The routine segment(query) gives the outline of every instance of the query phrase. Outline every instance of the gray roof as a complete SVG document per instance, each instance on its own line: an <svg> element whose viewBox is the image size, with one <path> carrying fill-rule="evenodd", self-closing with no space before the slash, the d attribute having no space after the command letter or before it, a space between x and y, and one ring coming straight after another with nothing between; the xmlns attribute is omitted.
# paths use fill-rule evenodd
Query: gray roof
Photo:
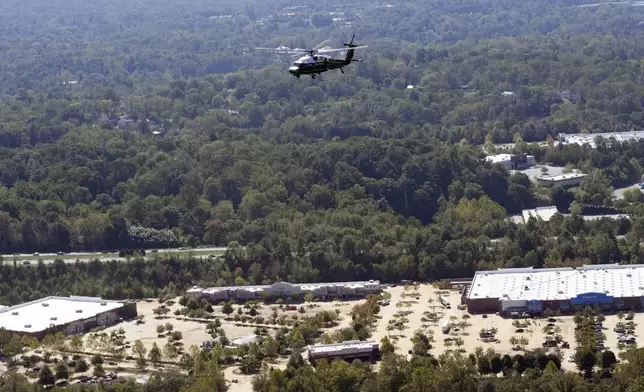
<svg viewBox="0 0 644 392"><path fill-rule="evenodd" d="M476 273L468 295L469 299L497 298L501 300L565 300L587 293L602 293L612 297L639 297L644 296L644 265L628 265L607 264L603 265L587 265L577 268L562 268L540 269L527 268L501 269L493 271L480 271Z"/></svg>

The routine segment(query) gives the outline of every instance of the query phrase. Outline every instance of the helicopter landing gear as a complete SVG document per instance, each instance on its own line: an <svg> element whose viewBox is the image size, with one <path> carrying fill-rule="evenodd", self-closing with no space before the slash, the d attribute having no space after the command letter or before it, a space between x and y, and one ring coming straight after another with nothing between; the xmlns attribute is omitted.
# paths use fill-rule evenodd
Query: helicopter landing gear
<svg viewBox="0 0 644 392"><path fill-rule="evenodd" d="M341 73L344 74L344 72L342 68L340 68Z"/></svg>
<svg viewBox="0 0 644 392"><path fill-rule="evenodd" d="M313 74L311 75L312 79L315 79L316 78L315 74Z"/></svg>

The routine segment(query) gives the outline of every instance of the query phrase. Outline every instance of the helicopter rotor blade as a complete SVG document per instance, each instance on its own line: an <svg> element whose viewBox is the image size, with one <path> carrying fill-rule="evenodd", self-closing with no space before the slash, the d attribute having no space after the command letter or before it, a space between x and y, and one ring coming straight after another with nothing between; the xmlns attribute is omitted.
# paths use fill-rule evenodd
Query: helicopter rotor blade
<svg viewBox="0 0 644 392"><path fill-rule="evenodd" d="M293 50L289 49L289 50L273 48L268 48L256 47L255 50L258 50L271 52L271 54L292 55L296 55L309 53L309 51L305 50Z"/></svg>
<svg viewBox="0 0 644 392"><path fill-rule="evenodd" d="M317 51L323 47L323 46L329 42L329 39L327 39L325 40L316 46L312 49L310 50L314 51Z"/></svg>
<svg viewBox="0 0 644 392"><path fill-rule="evenodd" d="M367 48L367 46L356 46L358 47L344 48L340 48L326 49L322 49L316 51L319 53L324 53L337 52L350 50Z"/></svg>

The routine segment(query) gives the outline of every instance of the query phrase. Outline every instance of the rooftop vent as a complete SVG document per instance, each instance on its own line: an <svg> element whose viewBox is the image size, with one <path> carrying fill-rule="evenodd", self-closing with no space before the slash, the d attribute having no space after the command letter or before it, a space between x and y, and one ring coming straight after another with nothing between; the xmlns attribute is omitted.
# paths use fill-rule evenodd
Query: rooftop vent
<svg viewBox="0 0 644 392"><path fill-rule="evenodd" d="M32 325L31 324L27 324L23 327L27 328L31 328Z"/></svg>
<svg viewBox="0 0 644 392"><path fill-rule="evenodd" d="M560 290L559 292L558 290L558 294L562 295L563 293L564 295L564 292Z"/></svg>
<svg viewBox="0 0 644 392"><path fill-rule="evenodd" d="M628 273L630 274L625 275L630 278L631 276L632 278L632 274Z"/></svg>
<svg viewBox="0 0 644 392"><path fill-rule="evenodd" d="M15 311L16 312L12 312L12 315L16 316L19 315L19 312Z"/></svg>
<svg viewBox="0 0 644 392"><path fill-rule="evenodd" d="M42 304L43 307L48 307L49 305L49 304L45 302L43 303Z"/></svg>
<svg viewBox="0 0 644 392"><path fill-rule="evenodd" d="M57 320L57 317L51 317L50 320L54 320L53 321Z"/></svg>
<svg viewBox="0 0 644 392"><path fill-rule="evenodd" d="M84 311L82 309L78 309L77 308L76 313L81 313Z"/></svg>
<svg viewBox="0 0 644 392"><path fill-rule="evenodd" d="M528 291L530 289L528 288L530 287L526 286L525 285L524 290Z"/></svg>
<svg viewBox="0 0 644 392"><path fill-rule="evenodd" d="M101 306L105 306L108 304L105 302L101 302L100 304Z"/></svg>

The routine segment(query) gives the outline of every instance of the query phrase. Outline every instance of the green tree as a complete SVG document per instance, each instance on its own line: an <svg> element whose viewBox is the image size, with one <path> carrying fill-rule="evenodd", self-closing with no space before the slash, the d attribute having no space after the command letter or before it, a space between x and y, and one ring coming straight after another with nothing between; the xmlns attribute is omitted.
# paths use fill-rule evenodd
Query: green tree
<svg viewBox="0 0 644 392"><path fill-rule="evenodd" d="M70 349L75 352L82 352L84 347L84 344L83 339L81 335L73 335L70 342Z"/></svg>
<svg viewBox="0 0 644 392"><path fill-rule="evenodd" d="M224 303L224 305L222 307L222 313L223 313L227 316L228 316L233 313L234 309L231 301Z"/></svg>
<svg viewBox="0 0 644 392"><path fill-rule="evenodd" d="M158 366L158 365L162 358L162 354L161 351L158 346L155 342L149 352L149 358L152 363L155 367Z"/></svg>
<svg viewBox="0 0 644 392"><path fill-rule="evenodd" d="M75 367L75 372L77 373L81 373L85 372L90 368L85 360L86 359L80 358L81 359L77 360Z"/></svg>
<svg viewBox="0 0 644 392"><path fill-rule="evenodd" d="M141 340L136 340L132 348L133 353L136 358L137 366L141 369L145 369L146 365L147 365L146 360L146 356L147 350L143 344Z"/></svg>
<svg viewBox="0 0 644 392"><path fill-rule="evenodd" d="M40 385L47 386L52 385L56 382L56 378L51 370L48 365L44 365L41 370L39 374L39 378L38 381Z"/></svg>
<svg viewBox="0 0 644 392"><path fill-rule="evenodd" d="M64 362L59 362L56 368L55 378L59 380L68 379L69 377L69 371L67 367Z"/></svg>
<svg viewBox="0 0 644 392"><path fill-rule="evenodd" d="M381 353L383 356L389 354L391 354L395 352L395 347L388 337L384 336L381 340L380 345L380 349Z"/></svg>
<svg viewBox="0 0 644 392"><path fill-rule="evenodd" d="M277 356L279 349L279 344L276 339L275 339L271 336L267 336L264 340L262 344L264 355L269 358L273 358Z"/></svg>
<svg viewBox="0 0 644 392"><path fill-rule="evenodd" d="M167 342L164 346L163 351L163 356L165 356L168 360L172 361L176 359L179 355L178 351L175 345L171 342Z"/></svg>
<svg viewBox="0 0 644 392"><path fill-rule="evenodd" d="M102 365L104 362L103 357L99 354L97 354L92 357L91 362L92 365L97 366Z"/></svg>

